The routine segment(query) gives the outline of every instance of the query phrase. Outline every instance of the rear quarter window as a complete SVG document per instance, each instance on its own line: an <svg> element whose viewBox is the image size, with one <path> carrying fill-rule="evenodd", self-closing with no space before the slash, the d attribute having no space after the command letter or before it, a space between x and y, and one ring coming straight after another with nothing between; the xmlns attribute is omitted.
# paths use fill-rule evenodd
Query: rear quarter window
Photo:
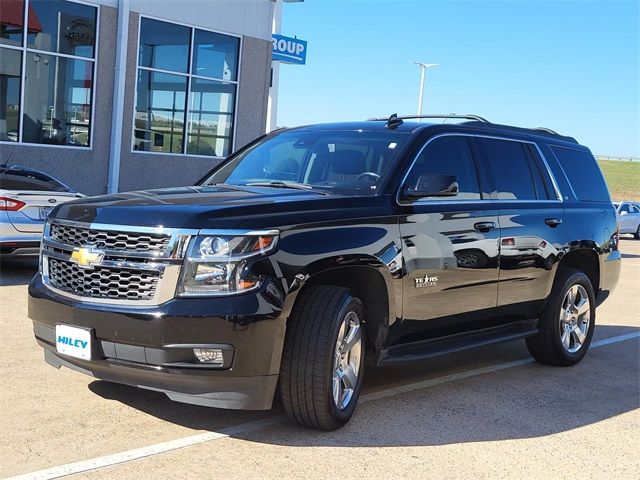
<svg viewBox="0 0 640 480"><path fill-rule="evenodd" d="M556 146L550 147L567 177L578 199L582 201L605 202L610 202L610 195L603 176L595 159L592 154L588 151Z"/></svg>

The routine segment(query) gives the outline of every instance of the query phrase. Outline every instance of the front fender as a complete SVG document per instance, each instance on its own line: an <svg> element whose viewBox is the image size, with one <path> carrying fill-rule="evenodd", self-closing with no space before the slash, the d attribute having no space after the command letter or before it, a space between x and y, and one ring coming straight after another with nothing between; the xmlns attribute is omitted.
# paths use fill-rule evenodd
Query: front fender
<svg viewBox="0 0 640 480"><path fill-rule="evenodd" d="M375 286L366 283L366 279L371 278L360 274L366 271L373 272L381 278L384 285L384 294L386 301L386 309L385 314L387 327L389 322L401 318L401 281L399 275L401 271L401 262L397 270L377 257L362 255L341 255L326 258L316 261L302 268L289 282L289 288L283 306L282 315L288 318L300 292L307 285L324 283L323 279L332 279L332 283L347 287L359 292ZM354 277L360 277L365 281L354 282Z"/></svg>

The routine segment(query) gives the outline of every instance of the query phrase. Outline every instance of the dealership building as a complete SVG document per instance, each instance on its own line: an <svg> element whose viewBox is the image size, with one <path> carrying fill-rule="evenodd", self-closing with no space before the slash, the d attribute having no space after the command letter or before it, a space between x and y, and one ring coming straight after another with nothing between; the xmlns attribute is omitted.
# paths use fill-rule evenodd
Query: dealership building
<svg viewBox="0 0 640 480"><path fill-rule="evenodd" d="M19 164L47 172L86 195L193 183L233 151L265 132L271 107L268 94L274 77L272 70L272 31L281 6L272 0L0 0L0 163Z"/></svg>

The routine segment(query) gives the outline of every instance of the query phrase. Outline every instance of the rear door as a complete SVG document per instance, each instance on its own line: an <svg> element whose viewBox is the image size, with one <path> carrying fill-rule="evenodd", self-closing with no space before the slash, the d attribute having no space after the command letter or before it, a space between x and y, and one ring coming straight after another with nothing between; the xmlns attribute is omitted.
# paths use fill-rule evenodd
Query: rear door
<svg viewBox="0 0 640 480"><path fill-rule="evenodd" d="M555 264L567 250L569 237L564 219L563 204L545 160L536 144L523 139L516 139L478 136L478 141L485 165L490 175L492 184L492 196L498 209L500 226L498 306L501 313L513 319L530 318L538 316L551 289Z"/></svg>
<svg viewBox="0 0 640 480"><path fill-rule="evenodd" d="M399 197L398 201L401 207L400 229L403 245L404 268L403 283L403 322L392 324L390 336L400 343L415 341L481 327L481 321L490 319L496 306L498 271L498 246L499 236L497 212L481 187L484 183L477 167L474 136L447 134L427 140L402 184L413 186L422 175L440 175L455 176L459 192L455 196L419 198L411 200Z"/></svg>

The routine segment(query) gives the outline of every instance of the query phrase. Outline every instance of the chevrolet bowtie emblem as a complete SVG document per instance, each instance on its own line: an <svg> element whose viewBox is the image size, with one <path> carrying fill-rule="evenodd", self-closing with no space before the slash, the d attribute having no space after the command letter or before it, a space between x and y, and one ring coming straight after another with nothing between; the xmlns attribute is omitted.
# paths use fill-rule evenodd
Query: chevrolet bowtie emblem
<svg viewBox="0 0 640 480"><path fill-rule="evenodd" d="M102 261L104 257L104 252L91 246L75 248L70 257L70 260L75 262L79 267L85 268L89 268L95 265L99 265Z"/></svg>

